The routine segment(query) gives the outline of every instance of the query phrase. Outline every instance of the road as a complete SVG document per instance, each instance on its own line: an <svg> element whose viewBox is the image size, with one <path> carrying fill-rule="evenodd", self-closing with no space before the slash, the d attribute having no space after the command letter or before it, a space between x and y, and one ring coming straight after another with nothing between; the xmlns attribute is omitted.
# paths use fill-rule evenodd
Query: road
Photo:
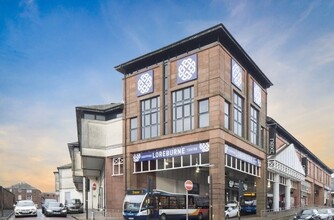
<svg viewBox="0 0 334 220"><path fill-rule="evenodd" d="M11 220L38 220L40 219L47 220L51 219L64 220L66 219L73 220L74 218L73 219L69 213L66 218L64 217L57 217L59 216L51 217L47 217L43 214L42 213L41 209L38 209L37 212L37 217L29 217L31 216L23 217L15 217L14 215L10 218L8 219Z"/></svg>

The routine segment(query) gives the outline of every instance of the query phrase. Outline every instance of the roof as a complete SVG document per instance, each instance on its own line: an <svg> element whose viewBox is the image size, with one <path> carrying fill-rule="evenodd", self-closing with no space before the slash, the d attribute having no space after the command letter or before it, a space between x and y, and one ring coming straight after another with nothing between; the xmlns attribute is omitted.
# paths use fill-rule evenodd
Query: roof
<svg viewBox="0 0 334 220"><path fill-rule="evenodd" d="M307 155L307 157L315 162L323 169L327 172L331 174L333 173L332 169L330 168L325 164L315 155L305 146L300 142L278 123L272 118L271 117L267 117L267 124L275 124L277 125L276 129L279 134L280 134L287 140L291 143L293 143L295 148L299 151L306 155Z"/></svg>
<svg viewBox="0 0 334 220"><path fill-rule="evenodd" d="M162 48L149 53L121 64L115 67L116 70L124 74L128 74L141 69L177 56L202 47L208 45L212 43L217 42L221 43L244 68L265 88L268 88L273 85L271 81L267 77L256 64L243 49L228 31L223 24L219 24L212 27Z"/></svg>
<svg viewBox="0 0 334 220"><path fill-rule="evenodd" d="M275 155L268 156L269 164L268 168L277 172L284 176L301 181L305 180L305 171L298 156L293 143L283 147L278 150L277 149L277 154ZM270 166L271 160L275 160L278 162L279 166Z"/></svg>
<svg viewBox="0 0 334 220"><path fill-rule="evenodd" d="M57 167L57 169L65 169L72 168L72 163L71 163Z"/></svg>
<svg viewBox="0 0 334 220"><path fill-rule="evenodd" d="M32 186L27 183L23 182L22 182L15 184L10 187L7 188L10 188L15 189L34 190L38 190L38 189Z"/></svg>
<svg viewBox="0 0 334 220"><path fill-rule="evenodd" d="M104 112L109 110L113 110L118 108L122 109L124 104L122 103L112 103L108 104L96 105L76 107L77 110L85 110L101 112L101 111Z"/></svg>

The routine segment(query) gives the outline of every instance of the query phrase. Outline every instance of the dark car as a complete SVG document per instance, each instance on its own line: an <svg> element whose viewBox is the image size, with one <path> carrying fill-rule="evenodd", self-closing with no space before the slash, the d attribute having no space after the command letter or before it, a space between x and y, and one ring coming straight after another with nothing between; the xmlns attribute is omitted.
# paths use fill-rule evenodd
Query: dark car
<svg viewBox="0 0 334 220"><path fill-rule="evenodd" d="M81 199L70 199L65 201L65 205L67 209L67 212L70 213L82 213L84 212L83 207L83 203L79 200Z"/></svg>
<svg viewBox="0 0 334 220"><path fill-rule="evenodd" d="M45 199L41 206L42 208L42 213L45 214L45 208L48 204L50 202L57 202L57 200L53 199Z"/></svg>
<svg viewBox="0 0 334 220"><path fill-rule="evenodd" d="M44 211L45 216L49 217L50 216L60 216L67 217L67 210L65 206L61 203L57 202L48 202L47 206L45 206L45 213Z"/></svg>
<svg viewBox="0 0 334 220"><path fill-rule="evenodd" d="M304 209L300 211L294 218L294 220L305 220L303 219L312 220L320 220L321 218L317 210L315 209Z"/></svg>

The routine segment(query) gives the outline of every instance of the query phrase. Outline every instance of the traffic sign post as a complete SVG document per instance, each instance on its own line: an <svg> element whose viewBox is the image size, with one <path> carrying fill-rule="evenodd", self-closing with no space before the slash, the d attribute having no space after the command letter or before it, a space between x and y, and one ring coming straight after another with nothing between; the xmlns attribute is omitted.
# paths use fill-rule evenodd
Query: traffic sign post
<svg viewBox="0 0 334 220"><path fill-rule="evenodd" d="M193 184L191 180L186 180L184 184L184 186L186 190L186 220L188 220L188 191L191 191L193 188Z"/></svg>

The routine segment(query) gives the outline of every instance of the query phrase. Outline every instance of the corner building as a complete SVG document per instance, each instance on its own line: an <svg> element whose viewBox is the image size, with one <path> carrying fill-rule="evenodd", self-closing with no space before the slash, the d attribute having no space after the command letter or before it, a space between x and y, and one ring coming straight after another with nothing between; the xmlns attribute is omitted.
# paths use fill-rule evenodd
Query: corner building
<svg viewBox="0 0 334 220"><path fill-rule="evenodd" d="M257 214L266 209L267 187L267 173L266 169L267 159L267 132L266 128L267 106L267 89L273 85L270 81L221 23L213 27L157 50L114 67L124 75L124 127L125 189L135 189L150 188L179 193L185 193L184 182L191 179L194 186L191 193L210 197L210 219L224 219L224 212L227 201L239 199L239 184L245 194L252 195L257 201Z"/></svg>

